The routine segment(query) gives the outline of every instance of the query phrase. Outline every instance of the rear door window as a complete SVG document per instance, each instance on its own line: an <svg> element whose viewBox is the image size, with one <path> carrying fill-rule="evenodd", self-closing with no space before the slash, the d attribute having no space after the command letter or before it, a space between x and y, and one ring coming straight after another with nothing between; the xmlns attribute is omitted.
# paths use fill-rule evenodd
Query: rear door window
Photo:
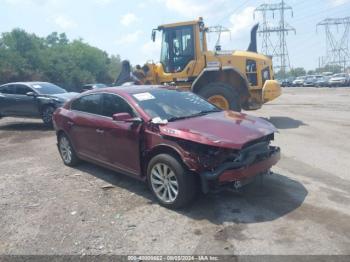
<svg viewBox="0 0 350 262"><path fill-rule="evenodd" d="M252 86L256 86L258 85L257 72L257 68L256 61L252 60L247 60L246 65L246 74L249 82Z"/></svg>
<svg viewBox="0 0 350 262"><path fill-rule="evenodd" d="M73 110L89 113L99 115L101 114L101 104L102 98L101 100L102 95L100 94L90 94L92 95L87 95L80 98L76 100L72 103L71 108Z"/></svg>
<svg viewBox="0 0 350 262"><path fill-rule="evenodd" d="M13 85L8 85L0 87L0 93L7 94L15 94L15 86Z"/></svg>

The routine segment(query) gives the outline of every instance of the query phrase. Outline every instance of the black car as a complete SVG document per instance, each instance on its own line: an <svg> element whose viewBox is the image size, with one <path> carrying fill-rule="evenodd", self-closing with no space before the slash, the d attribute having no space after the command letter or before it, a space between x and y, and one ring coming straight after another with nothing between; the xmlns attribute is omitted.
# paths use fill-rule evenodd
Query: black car
<svg viewBox="0 0 350 262"><path fill-rule="evenodd" d="M291 87L293 85L293 81L296 79L293 78L288 78L281 81L281 86L284 87Z"/></svg>
<svg viewBox="0 0 350 262"><path fill-rule="evenodd" d="M41 118L46 126L52 126L52 115L56 108L60 107L68 100L78 94L76 93L70 93L58 86L51 83L43 82L18 82L16 83L10 83L0 86L0 118L9 116L14 117L20 117Z"/></svg>

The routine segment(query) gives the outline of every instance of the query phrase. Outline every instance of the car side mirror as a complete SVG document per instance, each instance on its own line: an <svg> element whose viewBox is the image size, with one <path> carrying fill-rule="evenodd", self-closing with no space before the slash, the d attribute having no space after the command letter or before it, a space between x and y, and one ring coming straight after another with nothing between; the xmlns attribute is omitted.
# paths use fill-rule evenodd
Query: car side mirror
<svg viewBox="0 0 350 262"><path fill-rule="evenodd" d="M32 92L27 92L26 95L30 97L36 97L37 96L36 93Z"/></svg>
<svg viewBox="0 0 350 262"><path fill-rule="evenodd" d="M118 114L114 114L112 118L113 118L113 121L119 122L136 123L141 123L142 121L141 119L137 117L133 117L128 113L116 113Z"/></svg>

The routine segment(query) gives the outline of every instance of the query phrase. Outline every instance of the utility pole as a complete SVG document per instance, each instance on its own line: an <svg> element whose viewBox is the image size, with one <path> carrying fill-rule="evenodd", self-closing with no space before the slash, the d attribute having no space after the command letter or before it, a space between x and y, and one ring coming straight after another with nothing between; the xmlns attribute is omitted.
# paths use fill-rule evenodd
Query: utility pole
<svg viewBox="0 0 350 262"><path fill-rule="evenodd" d="M225 32L232 32L229 29L220 25L215 25L217 26L213 26L209 27L207 32L210 33L217 33L218 35L217 41L215 46L215 50L217 51L221 51L221 34Z"/></svg>
<svg viewBox="0 0 350 262"><path fill-rule="evenodd" d="M261 13L263 21L262 24L262 29L258 30L259 35L262 35L262 53L273 58L275 71L279 70L284 78L286 71L290 69L290 62L287 44L286 41L286 36L288 32L292 31L296 34L296 30L285 21L285 12L289 10L293 17L293 11L292 7L286 4L284 0L279 3L271 4L263 4L259 6L255 9L254 16L255 18L255 13ZM277 26L272 25L268 18L268 14L272 13L273 20L275 16L275 12L279 13L279 22ZM278 37L278 41L273 41L270 33L275 33Z"/></svg>
<svg viewBox="0 0 350 262"><path fill-rule="evenodd" d="M323 20L316 25L316 30L320 27L324 27L326 35L326 55L319 59L322 61L321 66L323 67L327 66L334 67L339 66L344 72L347 66L350 66L349 38L350 34L350 17L346 17L344 18L328 18ZM337 29L338 34L333 30ZM339 32L339 27L343 30Z"/></svg>

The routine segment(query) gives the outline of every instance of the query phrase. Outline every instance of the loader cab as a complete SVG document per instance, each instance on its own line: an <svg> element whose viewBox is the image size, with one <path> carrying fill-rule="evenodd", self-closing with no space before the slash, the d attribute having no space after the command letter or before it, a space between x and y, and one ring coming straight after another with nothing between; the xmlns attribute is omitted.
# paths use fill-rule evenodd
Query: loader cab
<svg viewBox="0 0 350 262"><path fill-rule="evenodd" d="M190 62L195 59L195 48L194 25L185 25L187 26L182 26L170 28L166 28L162 29L162 39L161 56L160 61L166 73L175 73L183 71L188 64Z"/></svg>

